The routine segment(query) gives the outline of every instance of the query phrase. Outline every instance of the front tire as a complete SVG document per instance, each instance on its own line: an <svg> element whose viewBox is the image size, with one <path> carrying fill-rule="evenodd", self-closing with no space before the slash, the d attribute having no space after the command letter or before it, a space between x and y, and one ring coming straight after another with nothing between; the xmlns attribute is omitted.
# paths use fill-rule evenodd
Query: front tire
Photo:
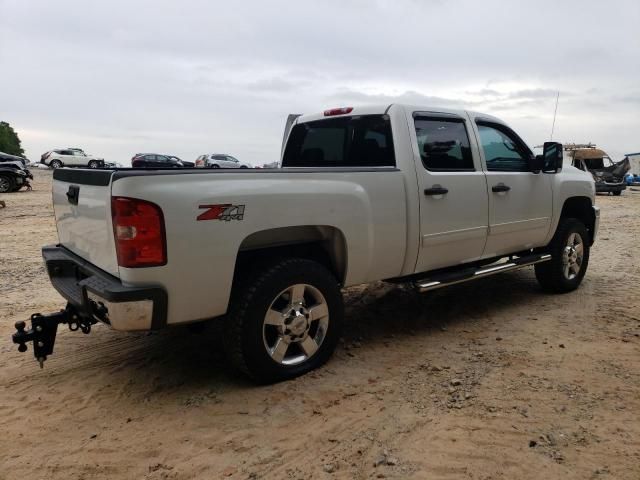
<svg viewBox="0 0 640 480"><path fill-rule="evenodd" d="M292 258L279 261L245 275L234 287L229 312L225 321L225 348L229 359L235 367L260 383L271 383L293 378L306 373L324 364L330 357L335 349L340 335L343 319L343 304L341 291L335 277L321 264L306 259Z"/></svg>
<svg viewBox="0 0 640 480"><path fill-rule="evenodd" d="M88 167L92 169L96 169L100 167L100 162L95 160L90 160L88 164Z"/></svg>
<svg viewBox="0 0 640 480"><path fill-rule="evenodd" d="M620 196L622 192L623 191L614 191L613 194L615 196Z"/></svg>
<svg viewBox="0 0 640 480"><path fill-rule="evenodd" d="M16 186L15 183L14 179L7 175L0 175L0 193L8 193L13 192Z"/></svg>
<svg viewBox="0 0 640 480"><path fill-rule="evenodd" d="M590 250L589 234L585 226L580 220L573 218L561 218L555 234L549 245L549 252L552 256L552 260L534 265L537 280L544 290L555 293L565 293L575 290L580 284L586 272L588 266Z"/></svg>
<svg viewBox="0 0 640 480"><path fill-rule="evenodd" d="M63 163L59 160L52 160L50 163L50 167L55 170L56 169L63 167Z"/></svg>

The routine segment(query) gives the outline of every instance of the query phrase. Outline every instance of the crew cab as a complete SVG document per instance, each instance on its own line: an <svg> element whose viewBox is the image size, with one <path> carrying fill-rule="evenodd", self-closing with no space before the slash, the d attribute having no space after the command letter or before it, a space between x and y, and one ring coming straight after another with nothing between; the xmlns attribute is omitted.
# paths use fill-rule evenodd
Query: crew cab
<svg viewBox="0 0 640 480"><path fill-rule="evenodd" d="M58 323L88 332L99 321L116 330L141 331L210 320L223 322L224 344L232 364L261 383L297 377L326 362L338 343L343 319L342 288L374 281L407 282L422 292L531 265L543 290L560 293L576 289L584 278L599 222L599 209L594 205L595 191L592 176L571 166L562 167L562 144L546 142L543 155L534 156L527 144L507 125L495 117L474 112L395 104L391 105L332 109L319 113L294 117L286 131L280 169L198 169L166 170L58 170L54 172L53 197L59 244L43 247L43 256L52 284L67 301L67 309L51 315L32 315L31 328L19 321L13 339L23 349L33 340L35 357L42 363L52 350Z"/></svg>

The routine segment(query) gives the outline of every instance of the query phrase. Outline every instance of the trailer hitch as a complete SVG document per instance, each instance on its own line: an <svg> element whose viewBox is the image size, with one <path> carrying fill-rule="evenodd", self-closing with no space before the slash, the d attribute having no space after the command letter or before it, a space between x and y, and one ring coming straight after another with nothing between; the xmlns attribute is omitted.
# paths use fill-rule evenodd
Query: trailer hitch
<svg viewBox="0 0 640 480"><path fill-rule="evenodd" d="M18 344L18 351L23 352L27 351L27 342L33 342L34 355L42 368L47 356L52 354L56 336L57 330L59 324L67 324L71 331L75 331L80 330L86 334L90 333L92 325L98 322L95 319L82 316L71 305L67 305L65 309L55 313L44 315L37 313L31 315L31 328L27 330L27 324L23 321L17 321L15 324L16 332L12 336L13 343Z"/></svg>

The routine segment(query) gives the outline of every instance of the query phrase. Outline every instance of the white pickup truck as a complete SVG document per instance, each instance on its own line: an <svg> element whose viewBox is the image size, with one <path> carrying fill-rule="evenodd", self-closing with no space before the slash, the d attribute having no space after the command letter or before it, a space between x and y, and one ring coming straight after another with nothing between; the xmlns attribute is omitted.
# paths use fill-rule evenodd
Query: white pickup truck
<svg viewBox="0 0 640 480"><path fill-rule="evenodd" d="M286 131L280 169L89 170L59 169L54 172L53 200L60 244L42 248L51 283L68 302L65 311L48 315L33 314L30 327L19 321L13 340L23 352L30 341L41 364L52 351L58 323L87 332L96 321L108 324L115 330L140 331L219 318L224 324L224 344L232 364L258 381L269 382L295 377L325 363L337 345L343 320L342 287L381 280L411 283L421 292L534 264L541 287L551 292L567 292L577 288L586 272L590 248L598 230L599 210L594 204L595 185L590 174L562 164L562 145L549 142L537 157L513 130L496 118L479 113L392 104L378 107L343 108L297 117Z"/></svg>

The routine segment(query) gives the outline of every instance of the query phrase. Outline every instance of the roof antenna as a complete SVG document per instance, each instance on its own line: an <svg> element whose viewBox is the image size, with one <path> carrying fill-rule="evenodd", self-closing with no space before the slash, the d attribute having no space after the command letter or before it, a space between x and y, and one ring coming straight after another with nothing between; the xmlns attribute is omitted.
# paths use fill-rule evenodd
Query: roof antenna
<svg viewBox="0 0 640 480"><path fill-rule="evenodd" d="M558 106L559 98L559 90L557 93L555 109L554 114L552 127L551 131L550 140L552 140L555 126L557 110Z"/></svg>

